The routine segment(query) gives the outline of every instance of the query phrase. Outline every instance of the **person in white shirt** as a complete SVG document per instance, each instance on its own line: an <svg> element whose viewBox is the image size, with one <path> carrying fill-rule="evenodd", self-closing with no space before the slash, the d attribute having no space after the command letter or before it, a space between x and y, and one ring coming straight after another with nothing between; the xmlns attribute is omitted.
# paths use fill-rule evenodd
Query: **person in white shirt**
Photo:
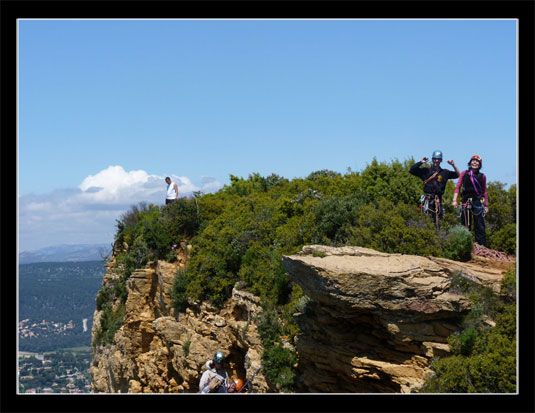
<svg viewBox="0 0 535 413"><path fill-rule="evenodd" d="M166 201L166 205L175 202L178 198L178 188L177 184L170 179L171 178L166 176L165 181L167 184Z"/></svg>
<svg viewBox="0 0 535 413"><path fill-rule="evenodd" d="M199 384L199 393L228 393L230 389L234 390L235 384L230 381L227 373L222 366L224 359L224 355L222 351L217 351L214 356L213 360L209 360L205 365L206 369L202 375Z"/></svg>

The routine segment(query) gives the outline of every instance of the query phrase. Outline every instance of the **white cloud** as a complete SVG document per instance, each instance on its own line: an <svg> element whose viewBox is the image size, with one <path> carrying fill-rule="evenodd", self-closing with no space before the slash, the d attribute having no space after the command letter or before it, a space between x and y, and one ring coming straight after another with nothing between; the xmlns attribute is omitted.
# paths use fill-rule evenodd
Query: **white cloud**
<svg viewBox="0 0 535 413"><path fill-rule="evenodd" d="M30 202L26 205L26 209L29 211L49 211L53 208L53 204L50 202Z"/></svg>
<svg viewBox="0 0 535 413"><path fill-rule="evenodd" d="M91 175L84 179L79 187L82 192L79 196L82 202L95 203L117 203L130 202L133 197L143 194L148 197L152 197L158 189L160 190L164 185L161 177L154 175L150 175L146 172L142 170L138 170L127 172L120 166L110 166L106 169L101 171L95 175ZM154 184L159 183L159 188ZM147 187L147 183L152 184Z"/></svg>
<svg viewBox="0 0 535 413"><path fill-rule="evenodd" d="M126 171L120 166L111 166L93 175L88 175L77 188L63 189L40 195L28 194L19 196L19 251L26 251L54 245L69 244L112 243L116 221L132 205L143 201L160 205L164 204L166 185L164 176L152 175L142 170ZM224 186L215 179L201 176L201 186L194 185L188 177L182 176L166 175L176 182L179 189L179 196L191 196L196 190L206 193L215 192Z"/></svg>

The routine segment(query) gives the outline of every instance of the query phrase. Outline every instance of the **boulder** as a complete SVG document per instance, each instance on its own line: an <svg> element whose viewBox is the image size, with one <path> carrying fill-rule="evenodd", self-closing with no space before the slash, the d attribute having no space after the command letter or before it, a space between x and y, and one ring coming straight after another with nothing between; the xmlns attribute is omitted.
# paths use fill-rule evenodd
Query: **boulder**
<svg viewBox="0 0 535 413"><path fill-rule="evenodd" d="M409 393L419 389L431 372L429 368L432 358L449 354L448 336L459 328L459 321L474 305L469 299L450 290L452 274L460 273L497 291L504 272L490 268L438 258L384 253L360 247L305 246L299 254L283 257L283 264L290 278L301 286L306 295L311 299L304 312L296 315L301 331L296 341L296 349L299 355L299 385L302 392Z"/></svg>

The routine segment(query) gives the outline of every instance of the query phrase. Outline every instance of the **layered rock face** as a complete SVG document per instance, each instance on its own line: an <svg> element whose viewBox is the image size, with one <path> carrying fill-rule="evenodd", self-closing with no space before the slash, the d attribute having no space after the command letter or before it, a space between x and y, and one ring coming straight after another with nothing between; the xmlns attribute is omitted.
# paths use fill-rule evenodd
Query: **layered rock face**
<svg viewBox="0 0 535 413"><path fill-rule="evenodd" d="M497 291L504 271L475 264L463 263L437 258L382 253L361 247L347 247L305 246L300 254L283 257L283 263L291 279L297 283L311 299L303 313L297 315L301 331L296 341L296 349L299 355L299 388L304 392L410 393L420 388L431 371L429 367L433 357L449 354L447 337L458 328L459 320L474 306L470 300L449 290L453 273L460 273Z"/></svg>
<svg viewBox="0 0 535 413"><path fill-rule="evenodd" d="M418 390L431 372L430 364L433 357L448 355L447 337L459 328L459 321L472 307L472 302L450 288L453 274L458 273L497 291L507 266L496 267L483 259L470 263L461 263L445 259L382 253L361 247L305 246L300 254L283 257L283 263L290 278L301 286L311 300L297 317L301 331L294 344L299 357L297 391L305 393L409 393ZM178 314L172 306L170 292L177 270L187 265L188 246L182 245L175 263L159 261L134 272L127 281L128 297L125 306L124 325L116 332L112 345L96 346L91 368L93 392L101 393L196 393L204 365L218 349L228 356L227 371L231 377L248 378L260 367L263 349L255 321L261 310L259 298L235 286L231 297L220 310L205 303L193 303L184 314ZM268 385L261 371L253 381L254 392L262 393L278 391ZM103 285L110 285L119 277L113 256L108 263ZM100 326L102 311L95 311L92 334L94 341Z"/></svg>
<svg viewBox="0 0 535 413"><path fill-rule="evenodd" d="M258 335L254 320L260 310L258 297L235 287L230 298L221 310L204 303L196 303L183 314L179 314L172 308L170 292L177 269L186 265L187 247L179 251L177 263L153 262L145 269L135 271L127 281L128 296L126 304L123 326L117 331L111 345L96 347L91 368L93 391L97 393L179 393L198 392L198 384L206 362L211 359L217 350L223 350L227 357L227 371L230 377L245 379L251 376L261 364L262 345ZM270 392L261 371L253 381L255 392ZM114 271L114 257L107 265L107 272L104 277L103 285L110 284L118 276ZM92 334L94 340L100 325L101 311L95 311Z"/></svg>

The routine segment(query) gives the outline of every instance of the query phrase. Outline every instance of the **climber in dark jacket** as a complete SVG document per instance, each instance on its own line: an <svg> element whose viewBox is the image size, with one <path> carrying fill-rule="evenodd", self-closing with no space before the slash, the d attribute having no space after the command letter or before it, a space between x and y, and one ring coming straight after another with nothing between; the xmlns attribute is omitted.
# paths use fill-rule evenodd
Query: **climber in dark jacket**
<svg viewBox="0 0 535 413"><path fill-rule="evenodd" d="M421 161L417 162L410 168L409 172L413 175L420 177L424 183L422 202L422 210L430 215L434 222L438 223L438 219L443 217L444 213L444 209L442 199L448 179L457 179L460 174L453 160L446 161L456 170L454 171L440 168L443 157L442 151L437 150L432 153L432 167L421 167L429 158L423 157Z"/></svg>
<svg viewBox="0 0 535 413"><path fill-rule="evenodd" d="M482 158L478 155L473 155L468 163L469 169L462 172L455 188L452 204L454 208L458 208L457 199L460 192L462 198L461 211L461 223L470 229L470 217L474 225L475 240L479 245L486 246L486 234L484 217L488 211L488 199L486 185L486 175L480 172L482 166Z"/></svg>

